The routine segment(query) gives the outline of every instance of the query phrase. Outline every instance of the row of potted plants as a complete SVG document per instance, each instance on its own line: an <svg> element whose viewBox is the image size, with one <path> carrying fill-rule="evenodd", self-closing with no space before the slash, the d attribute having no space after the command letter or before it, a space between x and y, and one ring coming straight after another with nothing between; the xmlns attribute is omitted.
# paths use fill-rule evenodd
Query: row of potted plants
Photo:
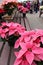
<svg viewBox="0 0 43 65"><path fill-rule="evenodd" d="M2 16L6 14L7 13L10 17L15 9L16 10L22 13L23 15L23 17L25 17L27 12L29 11L29 9L25 7L21 4L19 3L9 2L6 4L7 3L4 4L2 9L0 9L0 19L2 19Z"/></svg>
<svg viewBox="0 0 43 65"><path fill-rule="evenodd" d="M11 22L9 23L3 22L2 24L1 22L0 31L0 36L3 42L6 42L7 41L10 47L12 46L13 47L15 43L15 42L21 35L25 30L25 28L20 25L21 24Z"/></svg>
<svg viewBox="0 0 43 65"><path fill-rule="evenodd" d="M14 52L15 56L16 54L16 59L14 63L14 65L25 65L23 64L28 65L43 65L43 30L39 29L29 31L25 31L27 30L19 24L17 23L12 22L8 23L4 22L2 24L1 22L0 31L0 36L3 42L8 42L8 44L10 47L19 48L20 46L20 50L18 52Z"/></svg>
<svg viewBox="0 0 43 65"><path fill-rule="evenodd" d="M2 20L2 16L6 14L10 15L8 16L12 15L12 14L15 8L16 9L17 8L15 4L12 2L8 2L7 4L5 3L6 4L2 5L1 4L2 8L0 8L0 20Z"/></svg>
<svg viewBox="0 0 43 65"><path fill-rule="evenodd" d="M14 9L16 9L16 5L12 2L8 2L8 3L3 5L3 9L7 11L5 12L9 15L11 15L12 14Z"/></svg>

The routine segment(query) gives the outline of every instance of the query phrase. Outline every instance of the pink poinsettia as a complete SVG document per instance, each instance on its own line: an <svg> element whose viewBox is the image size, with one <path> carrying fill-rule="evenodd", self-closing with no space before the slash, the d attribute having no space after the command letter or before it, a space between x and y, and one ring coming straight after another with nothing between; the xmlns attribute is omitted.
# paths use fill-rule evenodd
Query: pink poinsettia
<svg viewBox="0 0 43 65"><path fill-rule="evenodd" d="M20 44L21 42L25 42L26 43L32 41L30 42L36 44L36 46L40 46L40 40L39 36L36 35L36 31L32 30L33 31L24 31L26 32L22 33L22 37L16 41L15 47L17 48Z"/></svg>
<svg viewBox="0 0 43 65"><path fill-rule="evenodd" d="M42 45L43 43L43 30L38 30L40 29L36 30L26 31L23 33L22 32L22 36L19 40L18 38L18 41L16 41L15 47L17 47L17 44L19 46L21 42L27 42L25 43L29 42L33 43L36 47L40 47L42 41ZM40 32L39 33L39 31L40 31Z"/></svg>
<svg viewBox="0 0 43 65"><path fill-rule="evenodd" d="M0 35L3 39L5 37L5 33L0 26Z"/></svg>
<svg viewBox="0 0 43 65"><path fill-rule="evenodd" d="M21 35L21 32L22 34L25 30L25 28L20 25L21 24L11 22L9 23L3 22L1 26L0 32L0 36L3 38L4 38L11 35L15 35L16 34ZM1 32L1 30L2 30L2 31ZM3 36L4 37L2 37L2 36Z"/></svg>
<svg viewBox="0 0 43 65"><path fill-rule="evenodd" d="M1 27L7 26L8 23L4 22L0 24L3 26Z"/></svg>
<svg viewBox="0 0 43 65"><path fill-rule="evenodd" d="M22 5L17 5L19 11L21 9Z"/></svg>
<svg viewBox="0 0 43 65"><path fill-rule="evenodd" d="M22 63L23 61L21 62L21 60L20 60L21 58L24 58L22 60L25 60L26 61L26 63L29 63L29 65L32 65L33 61L35 60L35 61L40 61L43 60L43 48L34 46L31 42L30 43L23 43L24 42L20 43L21 49L18 54L17 59L19 59L19 61L15 62L15 65L19 65L21 63L21 65L22 65ZM20 62L19 64L16 63ZM24 56L26 56L24 57Z"/></svg>
<svg viewBox="0 0 43 65"><path fill-rule="evenodd" d="M16 32L18 32L21 36L21 32L22 34L25 30L25 28L20 25L21 24L15 23L9 27L9 35L14 34Z"/></svg>
<svg viewBox="0 0 43 65"><path fill-rule="evenodd" d="M30 63L26 65L32 65L33 62L34 62L34 59L35 61L41 61L41 60L43 61L43 47L40 46L42 44L40 42L42 42L43 41L43 30L32 30L32 31L25 31L24 33L22 33L22 36L16 42L15 46L13 47L18 48L19 46L21 47L21 50L18 52L18 54L15 54L17 57L16 61L14 65L22 65L23 61L21 61L21 58L24 58L25 59L26 63ZM24 56L26 57L24 58ZM41 31L39 32L39 31ZM42 40L42 41L41 40ZM18 63L18 64L17 64ZM34 64L33 65L34 65Z"/></svg>
<svg viewBox="0 0 43 65"><path fill-rule="evenodd" d="M0 29L0 37L4 39L5 37L6 39L6 34L9 30L7 24L3 22Z"/></svg>
<svg viewBox="0 0 43 65"><path fill-rule="evenodd" d="M36 34L34 36L33 42L38 46L39 45L39 46L43 47L43 30L42 29L37 29L35 30L36 31ZM37 43L37 44L36 44ZM38 44L38 45L37 44Z"/></svg>
<svg viewBox="0 0 43 65"><path fill-rule="evenodd" d="M22 7L22 12L24 13L28 12L28 9L24 7Z"/></svg>
<svg viewBox="0 0 43 65"><path fill-rule="evenodd" d="M23 13L24 13L28 12L28 8L23 7L25 6L19 5L18 6L18 10Z"/></svg>
<svg viewBox="0 0 43 65"><path fill-rule="evenodd" d="M40 38L43 45L43 30L41 29L36 29L38 35L40 35Z"/></svg>
<svg viewBox="0 0 43 65"><path fill-rule="evenodd" d="M14 65L25 65L23 64L28 65L30 65L26 59L26 56L24 55L22 56L20 57L22 58L17 59L19 58L16 58L15 63L14 61ZM19 57L18 56L19 52L15 52L16 57ZM34 63L33 61L31 65L36 65L35 61Z"/></svg>
<svg viewBox="0 0 43 65"><path fill-rule="evenodd" d="M14 65L25 65L23 64L27 65L30 65L27 60L26 59L25 55L24 57L23 55L20 59L16 59L16 62L15 60ZM34 61L31 65L36 65L36 63Z"/></svg>

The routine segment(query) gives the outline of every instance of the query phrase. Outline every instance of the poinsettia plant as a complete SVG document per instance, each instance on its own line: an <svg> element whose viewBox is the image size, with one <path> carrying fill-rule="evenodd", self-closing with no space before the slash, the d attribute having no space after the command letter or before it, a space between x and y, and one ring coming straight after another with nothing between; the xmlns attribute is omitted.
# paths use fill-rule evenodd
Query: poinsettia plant
<svg viewBox="0 0 43 65"><path fill-rule="evenodd" d="M28 65L43 65L43 30L37 29L36 30L28 31L24 31L26 32L22 33L22 35L16 42L14 48L18 48L20 45L21 49L20 48L19 52L14 52L17 58L16 59L14 63L14 65L25 65L23 64Z"/></svg>
<svg viewBox="0 0 43 65"><path fill-rule="evenodd" d="M5 12L9 15L11 15L16 7L13 3L14 2L8 2L8 3L3 5L3 9L7 11Z"/></svg>
<svg viewBox="0 0 43 65"><path fill-rule="evenodd" d="M3 41L7 41L9 44L9 46L14 46L15 42L21 35L21 32L22 34L25 30L25 28L20 25L21 24L11 22L9 23L3 22L0 27L0 36Z"/></svg>
<svg viewBox="0 0 43 65"><path fill-rule="evenodd" d="M21 11L23 13L23 17L25 17L27 12L28 12L28 8L25 7L21 5L17 5L17 7L20 13Z"/></svg>

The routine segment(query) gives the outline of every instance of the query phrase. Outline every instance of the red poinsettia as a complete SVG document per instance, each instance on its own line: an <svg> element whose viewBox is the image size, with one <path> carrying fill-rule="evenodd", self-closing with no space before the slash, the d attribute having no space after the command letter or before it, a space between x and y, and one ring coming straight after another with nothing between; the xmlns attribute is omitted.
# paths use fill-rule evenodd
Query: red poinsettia
<svg viewBox="0 0 43 65"><path fill-rule="evenodd" d="M5 12L5 10L0 8L0 14Z"/></svg>

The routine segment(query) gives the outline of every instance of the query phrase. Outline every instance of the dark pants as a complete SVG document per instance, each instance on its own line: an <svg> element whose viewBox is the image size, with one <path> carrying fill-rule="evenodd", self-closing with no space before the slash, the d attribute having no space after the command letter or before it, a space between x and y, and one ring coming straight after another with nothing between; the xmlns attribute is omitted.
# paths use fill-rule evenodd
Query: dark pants
<svg viewBox="0 0 43 65"><path fill-rule="evenodd" d="M34 8L34 11L37 13L38 12L38 8Z"/></svg>

